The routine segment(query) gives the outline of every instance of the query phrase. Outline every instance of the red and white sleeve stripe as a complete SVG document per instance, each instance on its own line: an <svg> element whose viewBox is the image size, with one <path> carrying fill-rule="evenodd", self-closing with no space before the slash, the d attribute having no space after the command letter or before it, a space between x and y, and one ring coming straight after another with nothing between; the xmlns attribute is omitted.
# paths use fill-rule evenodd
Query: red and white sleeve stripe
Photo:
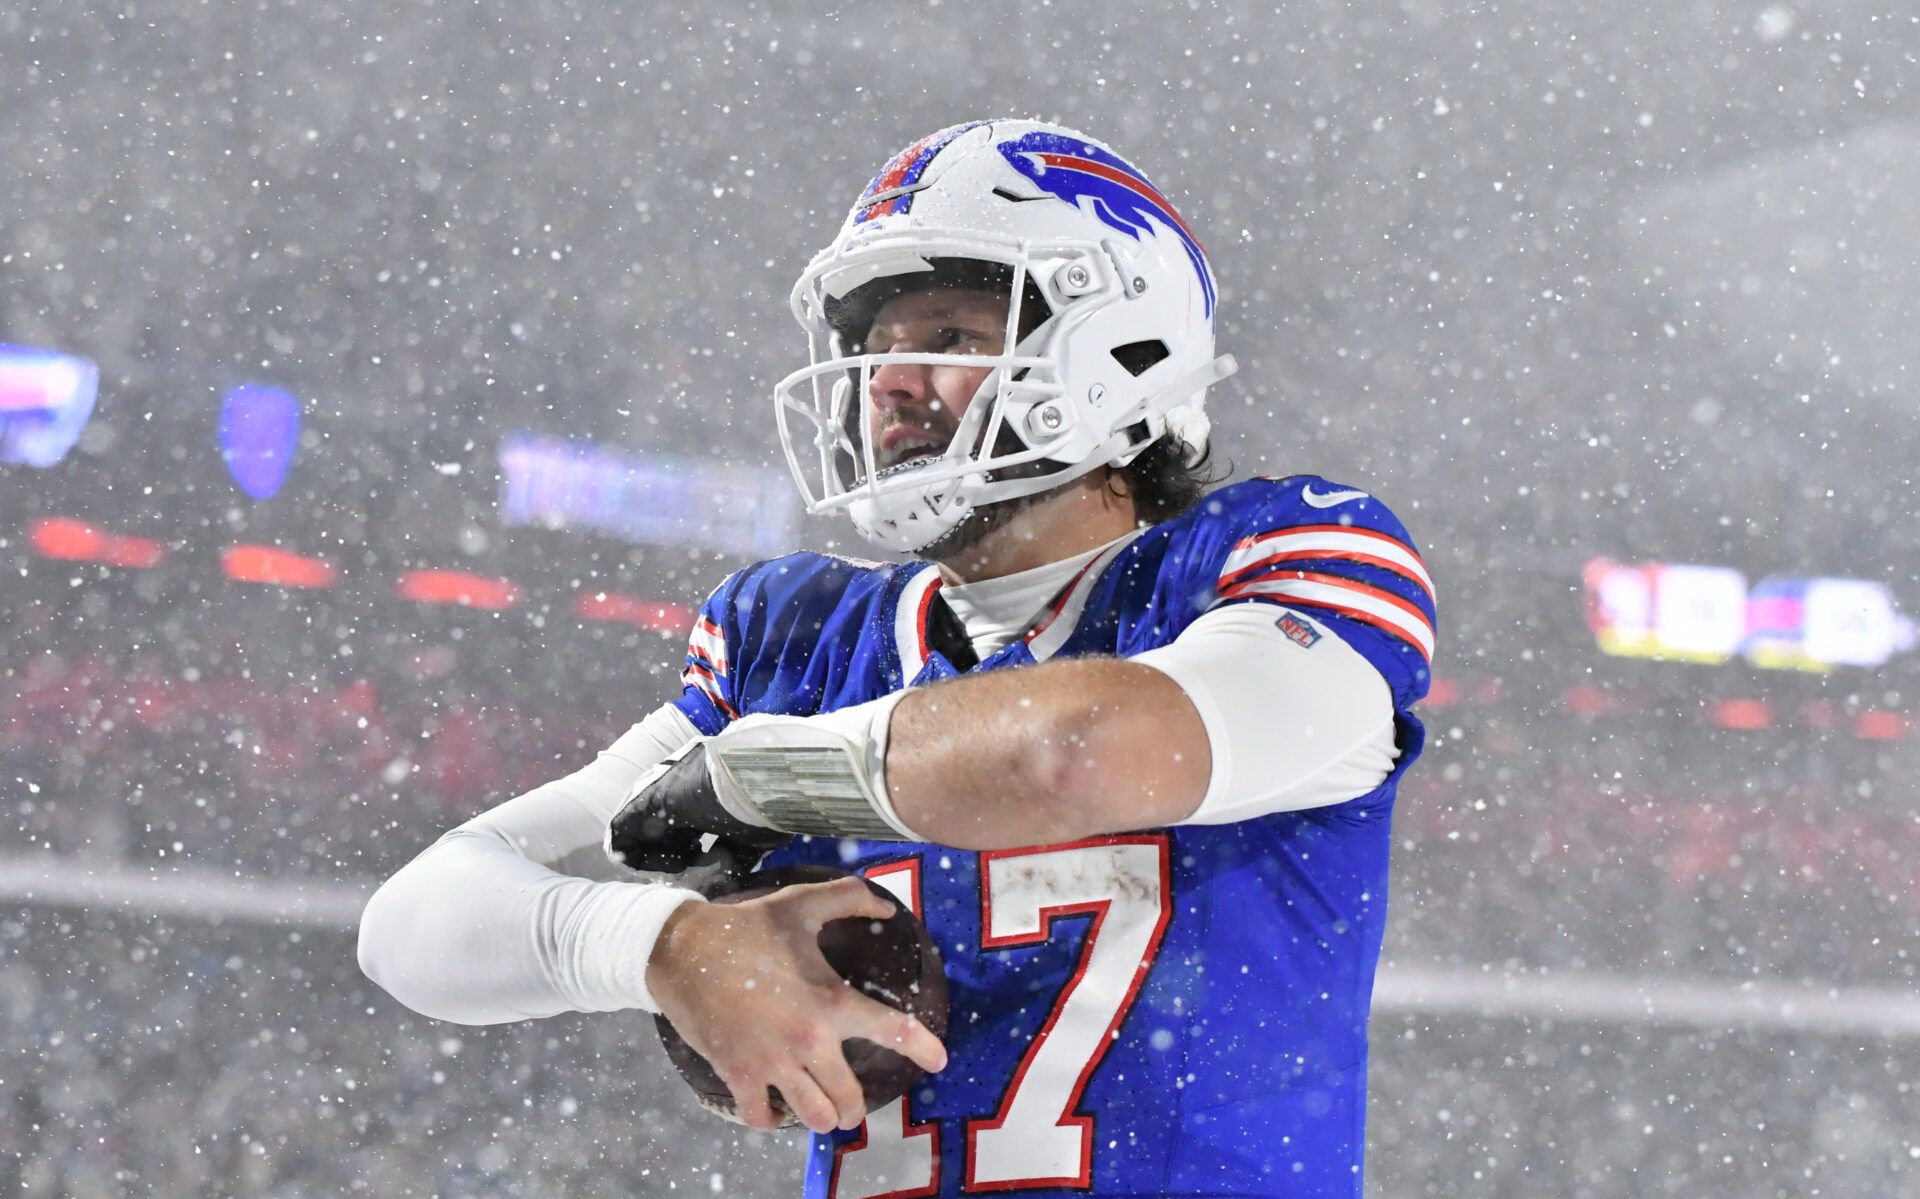
<svg viewBox="0 0 1920 1199"><path fill-rule="evenodd" d="M730 674L724 637L719 628L707 617L701 616L692 629L689 640L689 653L706 664L716 674L724 676Z"/></svg>
<svg viewBox="0 0 1920 1199"><path fill-rule="evenodd" d="M1409 642L1430 662L1436 640L1431 617L1417 604L1382 587L1321 570L1289 569L1289 564L1299 562L1331 563L1350 562L1389 571L1417 587L1431 604L1435 596L1431 577L1417 553L1403 541L1376 531L1336 525L1292 527L1243 538L1223 565L1218 587L1223 598L1259 597L1329 609L1376 626Z"/></svg>
<svg viewBox="0 0 1920 1199"><path fill-rule="evenodd" d="M690 633L687 664L682 676L683 683L701 691L728 717L737 717L737 713L724 695L722 683L729 673L725 641L720 629L707 617L701 616Z"/></svg>
<svg viewBox="0 0 1920 1199"><path fill-rule="evenodd" d="M1347 560L1392 570L1416 582L1432 601L1434 594L1433 582L1418 554L1402 541L1383 533L1340 525L1296 526L1247 537L1238 543L1221 570L1222 588L1255 571L1297 560Z"/></svg>

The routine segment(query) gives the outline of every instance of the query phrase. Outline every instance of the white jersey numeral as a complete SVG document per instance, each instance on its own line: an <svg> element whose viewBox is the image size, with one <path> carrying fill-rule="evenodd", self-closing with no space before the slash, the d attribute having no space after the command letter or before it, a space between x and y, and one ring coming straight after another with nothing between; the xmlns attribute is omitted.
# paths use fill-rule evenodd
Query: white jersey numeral
<svg viewBox="0 0 1920 1199"><path fill-rule="evenodd" d="M1168 843L1164 836L1108 838L1071 847L982 854L983 948L992 949L1031 945L1048 939L1055 918L1085 914L1092 916L1075 970L1020 1062L994 1117L968 1122L967 1190L1008 1190L1042 1186L1085 1187L1091 1183L1095 1120L1074 1111L1095 1068L1113 1043L1114 1034L1137 995L1171 916Z"/></svg>
<svg viewBox="0 0 1920 1199"><path fill-rule="evenodd" d="M837 1147L828 1194L835 1199L909 1199L938 1195L940 1156L936 1124L914 1124L909 1110L910 1094L868 1115L855 1138ZM916 916L921 915L921 861L918 857L877 866L865 872L867 878L887 891Z"/></svg>
<svg viewBox="0 0 1920 1199"><path fill-rule="evenodd" d="M1058 918L1091 915L1075 968L1016 1068L993 1115L966 1123L965 1189L969 1192L1009 1191L1045 1187L1086 1187L1092 1183L1095 1118L1073 1110L1144 982L1171 916L1169 846L1164 834L1104 838L1063 846L980 854L982 949L1010 949L1045 942ZM939 1128L933 1124L915 1125L905 1098L870 1115L857 1137L838 1148L828 1194L835 1199L907 1199L938 1194L940 1166ZM920 863L918 858L877 867L867 875L919 914Z"/></svg>

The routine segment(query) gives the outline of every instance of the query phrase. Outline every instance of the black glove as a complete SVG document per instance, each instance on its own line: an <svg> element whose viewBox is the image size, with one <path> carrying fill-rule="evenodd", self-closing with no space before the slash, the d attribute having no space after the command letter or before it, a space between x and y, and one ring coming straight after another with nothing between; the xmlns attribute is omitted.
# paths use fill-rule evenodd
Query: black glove
<svg viewBox="0 0 1920 1199"><path fill-rule="evenodd" d="M714 790L704 742L695 741L669 761L669 766L631 796L611 820L605 846L613 861L639 871L678 874L692 867L715 864L723 854L727 869L749 869L760 857L790 840L793 834L741 822L721 805ZM703 855L700 846L702 834L717 834L718 842L710 853Z"/></svg>

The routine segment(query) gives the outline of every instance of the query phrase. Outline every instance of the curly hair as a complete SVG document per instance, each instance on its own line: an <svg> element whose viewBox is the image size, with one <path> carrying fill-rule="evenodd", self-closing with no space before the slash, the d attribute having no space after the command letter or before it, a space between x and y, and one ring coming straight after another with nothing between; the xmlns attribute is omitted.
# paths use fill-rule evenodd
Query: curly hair
<svg viewBox="0 0 1920 1199"><path fill-rule="evenodd" d="M1149 526L1171 519L1197 504L1208 488L1226 476L1213 470L1211 446L1195 463L1187 463L1183 444L1171 436L1164 436L1151 444L1126 466L1113 469L1106 486L1120 494L1120 487L1133 498L1138 521Z"/></svg>

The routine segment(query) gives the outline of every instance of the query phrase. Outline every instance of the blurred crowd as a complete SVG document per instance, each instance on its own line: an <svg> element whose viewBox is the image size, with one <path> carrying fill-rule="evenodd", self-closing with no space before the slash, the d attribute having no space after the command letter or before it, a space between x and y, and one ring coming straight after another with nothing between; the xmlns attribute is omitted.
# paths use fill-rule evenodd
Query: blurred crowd
<svg viewBox="0 0 1920 1199"><path fill-rule="evenodd" d="M37 1199L97 1199L133 1195L271 1196L284 1199L348 1196L579 1196L791 1194L799 1149L786 1137L741 1136L676 1092L649 1016L572 1017L482 1030L437 1024L400 1009L357 973L350 935L32 909L0 919L0 1193Z"/></svg>
<svg viewBox="0 0 1920 1199"><path fill-rule="evenodd" d="M697 1112L666 1071L644 1017L578 1017L482 1031L438 1025L402 1010L357 974L349 930L292 930L31 908L1 923L0 1181L29 1196L436 1194L782 1193L797 1167L792 1145L736 1135ZM1529 713L1497 697L1430 710L1435 746L1402 792L1388 958L1393 965L1908 987L1915 977L1920 825L1882 790L1881 755L1835 736L1806 736L1782 771L1772 737ZM613 714L589 696L506 688L455 665L436 678L409 669L272 686L236 674L170 673L156 660L49 654L12 662L0 700L0 763L31 792L7 817L12 844L104 866L166 860L253 876L372 883L457 821L583 761L642 709ZM1593 1027L1508 1015L1477 1021L1393 1011L1378 1020L1373 1164L1380 1194L1792 1194L1782 1163L1841 1182L1834 1194L1911 1197L1915 1183L1895 1129L1915 1127L1911 1050L1813 1036L1709 1035L1652 1026ZM647 633L630 652L674 657L672 640ZM672 674L660 671L646 705L667 697ZM545 644L578 651L560 631Z"/></svg>
<svg viewBox="0 0 1920 1199"><path fill-rule="evenodd" d="M1915 1045L1761 1030L1721 1033L1648 1024L1595 1025L1542 1018L1522 1020L1395 1014L1374 1021L1367 1193L1382 1196L1608 1199L1665 1197L1911 1199L1919 1192L1912 1141L1920 1107L1910 1082L1920 1062Z"/></svg>
<svg viewBox="0 0 1920 1199"><path fill-rule="evenodd" d="M449 694L426 684L356 678L343 684L272 690L236 677L168 677L141 660L122 668L95 654L70 661L50 654L26 663L0 701L0 761L35 788L20 810L20 845L102 861L172 861L267 878L370 876L395 863L393 855L435 831L582 763L619 732L611 715L584 703L570 709L542 705L526 696Z"/></svg>
<svg viewBox="0 0 1920 1199"><path fill-rule="evenodd" d="M1397 907L1394 945L1410 959L1465 965L1516 960L1544 966L1859 983L1911 983L1920 949L1920 828L1883 748L1834 730L1719 731L1644 718L1526 713L1498 699L1430 710L1436 744L1406 783L1400 814L1402 889L1412 897ZM0 698L0 766L31 787L7 818L13 845L105 863L172 862L270 879L310 877L350 881L382 877L449 826L586 762L642 714L672 696L678 643L666 634L634 634L632 654L656 659L618 712L592 687L577 693L505 686L454 666L441 678L400 670L321 681L168 671L157 658L48 653L6 667ZM562 633L547 640L570 654L582 649Z"/></svg>
<svg viewBox="0 0 1920 1199"><path fill-rule="evenodd" d="M1842 787L1779 781L1750 788L1735 780L1553 769L1531 777L1512 770L1500 781L1446 766L1411 776L1399 809L1400 877L1393 946L1395 960L1472 967L1488 963L1659 976L1913 987L1920 956L1920 824L1910 811ZM1772 738L1748 732L1744 752L1760 756L1778 751Z"/></svg>
<svg viewBox="0 0 1920 1199"><path fill-rule="evenodd" d="M0 1193L31 1199L106 1199L132 1195L254 1196L301 1199L356 1195L462 1199L685 1195L772 1196L797 1194L800 1147L793 1137L748 1134L699 1111L670 1075L645 1016L568 1017L478 1030L433 1023L400 1009L354 971L349 935L32 909L0 918ZM1369 1193L1388 1196L1610 1199L1678 1195L1910 1199L1916 1193L1910 1153L1920 1056L1914 1047L1767 1032L1709 1035L1687 1029L1390 1013L1375 1020Z"/></svg>

